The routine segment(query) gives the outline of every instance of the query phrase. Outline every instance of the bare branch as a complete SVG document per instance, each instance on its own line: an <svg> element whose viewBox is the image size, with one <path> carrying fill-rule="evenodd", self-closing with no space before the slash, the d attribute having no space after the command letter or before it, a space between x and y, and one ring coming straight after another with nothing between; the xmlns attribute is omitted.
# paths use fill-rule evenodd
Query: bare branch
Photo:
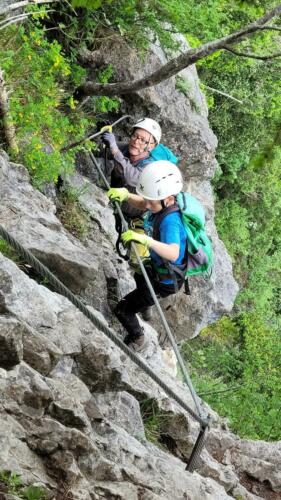
<svg viewBox="0 0 281 500"><path fill-rule="evenodd" d="M268 60L279 57L281 56L281 52L280 52L265 56L257 55L252 53L240 52L227 46L225 46L222 48L233 54L237 56L242 57L251 58L261 60Z"/></svg>
<svg viewBox="0 0 281 500"><path fill-rule="evenodd" d="M29 5L38 5L48 3L53 3L61 1L59 0L22 0L12 4L0 7L0 15L9 13L10 12L17 9L25 7Z"/></svg>
<svg viewBox="0 0 281 500"><path fill-rule="evenodd" d="M259 25L258 30L270 30L281 31L281 27L273 25L268 25L270 26L260 26Z"/></svg>
<svg viewBox="0 0 281 500"><path fill-rule="evenodd" d="M37 14L33 12L28 12L30 13L23 13L13 17L10 17L1 21L0 22L0 30L2 30L8 27L8 26L24 20L29 16L34 16ZM54 9L50 9L45 11L46 13L53 12L54 12Z"/></svg>
<svg viewBox="0 0 281 500"><path fill-rule="evenodd" d="M221 95L234 101L240 104L244 104L244 102L234 97L233 96L221 91L217 89L215 89L204 84L204 87L210 91Z"/></svg>
<svg viewBox="0 0 281 500"><path fill-rule="evenodd" d="M0 29L1 27L1 26L6 24L8 22L13 21L13 22L18 19L21 20L22 18L28 16L26 15L30 15L33 13L21 13L21 14L11 17L6 18L2 20L0 20Z"/></svg>
<svg viewBox="0 0 281 500"><path fill-rule="evenodd" d="M214 395L223 393L228 392L234 392L240 389L245 384L241 384L237 386L232 386L226 389L213 392L214 391L210 391L202 393L199 394L200 397L207 395Z"/></svg>
<svg viewBox="0 0 281 500"><path fill-rule="evenodd" d="M266 23L274 17L281 14L281 3L277 7L267 12L264 16L244 27L224 37L202 45L200 47L191 49L171 60L153 73L133 82L126 81L117 83L101 84L88 81L77 89L77 96L94 95L105 95L109 96L116 95L120 95L135 92L142 89L153 86L173 76L185 68L210 55L218 51L231 44L235 44L250 36L262 27Z"/></svg>
<svg viewBox="0 0 281 500"><path fill-rule="evenodd" d="M11 20L5 22L5 24L0 25L0 30L2 30L6 28L10 25L14 24L23 20L27 18L28 16L28 14L23 14L19 16L16 16L16 18L11 18Z"/></svg>
<svg viewBox="0 0 281 500"><path fill-rule="evenodd" d="M18 152L18 146L16 141L14 124L13 123L10 112L9 101L8 95L6 89L3 72L0 67L0 118L1 118L3 134L7 145L13 151L16 153Z"/></svg>

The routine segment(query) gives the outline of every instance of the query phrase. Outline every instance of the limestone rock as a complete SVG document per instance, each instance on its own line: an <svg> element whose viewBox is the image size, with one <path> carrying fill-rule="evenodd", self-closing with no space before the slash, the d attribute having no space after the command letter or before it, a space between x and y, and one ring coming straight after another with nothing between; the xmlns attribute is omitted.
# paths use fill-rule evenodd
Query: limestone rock
<svg viewBox="0 0 281 500"><path fill-rule="evenodd" d="M8 316L0 317L0 366L6 369L11 368L19 363L23 358L23 344L22 339L23 327L21 323L12 318L6 317Z"/></svg>
<svg viewBox="0 0 281 500"><path fill-rule="evenodd" d="M54 204L42 194L31 186L27 172L22 166L10 163L9 167L4 155L0 155L0 188L1 206L0 223L24 246L29 250L61 278L63 282L73 290L78 291L86 287L88 282L95 279L97 268L95 262L86 251L80 242L68 233L56 217Z"/></svg>
<svg viewBox="0 0 281 500"><path fill-rule="evenodd" d="M265 483L270 484L271 488L274 492L281 492L281 442L269 443L262 441L241 440L235 443L236 444L227 450L224 457L225 462L233 464L239 474L246 473L249 477L254 478L261 484Z"/></svg>
<svg viewBox="0 0 281 500"><path fill-rule="evenodd" d="M103 393L99 393L94 396L94 399L102 415L134 436L142 436L144 439L144 428L140 412L139 404L135 398L126 391L115 393L111 392Z"/></svg>

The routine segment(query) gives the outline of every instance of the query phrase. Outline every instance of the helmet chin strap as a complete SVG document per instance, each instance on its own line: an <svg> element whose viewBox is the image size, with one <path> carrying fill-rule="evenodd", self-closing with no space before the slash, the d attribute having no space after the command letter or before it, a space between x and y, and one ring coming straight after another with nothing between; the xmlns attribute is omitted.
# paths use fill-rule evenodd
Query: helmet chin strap
<svg viewBox="0 0 281 500"><path fill-rule="evenodd" d="M164 209L171 205L173 203L170 203L169 199L165 204L165 200L160 200L162 209ZM175 202L176 196L172 195L174 199L174 200L173 204Z"/></svg>
<svg viewBox="0 0 281 500"><path fill-rule="evenodd" d="M145 147L143 151L146 152L150 152L151 150L149 147L150 139L151 141L152 134L150 134L148 142Z"/></svg>

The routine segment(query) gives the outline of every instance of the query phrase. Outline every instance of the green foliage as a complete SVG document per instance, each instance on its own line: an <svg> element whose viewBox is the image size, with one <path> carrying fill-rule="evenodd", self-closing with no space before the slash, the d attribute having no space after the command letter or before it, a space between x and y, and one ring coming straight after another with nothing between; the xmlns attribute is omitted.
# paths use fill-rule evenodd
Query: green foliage
<svg viewBox="0 0 281 500"><path fill-rule="evenodd" d="M5 492L15 495L19 498L26 500L45 500L46 496L42 487L31 485L24 487L21 477L16 473L12 472L0 471L0 493L1 491L1 482L6 486Z"/></svg>
<svg viewBox="0 0 281 500"><path fill-rule="evenodd" d="M44 30L36 25L32 25L32 30L13 28L9 30L10 39L7 44L7 35L0 40L0 48L1 64L6 74L7 83L13 90L10 101L12 115L16 129L17 139L20 145L20 154L19 159L27 166L36 185L40 185L44 182L57 180L58 174L65 172L72 172L74 164L74 150L64 155L60 154L60 148L73 137L80 138L85 134L85 130L88 125L88 120L76 113L65 115L60 108L63 99L67 98L66 88L70 79L71 68L61 51L61 47L56 40L49 42L45 37Z"/></svg>
<svg viewBox="0 0 281 500"><path fill-rule="evenodd" d="M3 483L7 485L9 489L9 492L13 494L17 494L22 485L22 481L19 475L13 472L9 472L1 471L0 474L0 479Z"/></svg>
<svg viewBox="0 0 281 500"><path fill-rule="evenodd" d="M76 189L69 187L64 187L59 196L60 206L57 212L57 214L66 229L73 234L76 238L82 239L88 234L88 230L89 222L86 212L84 212L79 204L79 196L83 195L86 191L87 187Z"/></svg>
<svg viewBox="0 0 281 500"><path fill-rule="evenodd" d="M44 492L43 488L37 486L29 485L22 493L22 498L26 500L43 500L46 498Z"/></svg>
<svg viewBox="0 0 281 500"><path fill-rule="evenodd" d="M148 398L140 401L140 409L144 426L146 439L150 441L159 447L164 447L161 443L161 435L164 431L166 424L168 415L160 410L155 400Z"/></svg>
<svg viewBox="0 0 281 500"><path fill-rule="evenodd" d="M19 258L15 252L6 241L0 238L0 253L1 253L6 257L18 263L19 262Z"/></svg>
<svg viewBox="0 0 281 500"><path fill-rule="evenodd" d="M191 91L192 93L193 88L192 84L185 78L182 78L184 77L178 75L177 77L176 75L176 89L183 93L186 97L190 97Z"/></svg>
<svg viewBox="0 0 281 500"><path fill-rule="evenodd" d="M65 174L73 172L75 161L75 155L79 147L74 148L63 154L60 151L63 146L79 140L88 134L88 129L95 124L95 116L110 111L117 111L120 103L118 99L103 97L93 98L87 109L87 113L77 106L78 102L72 97L73 90L82 83L86 76L86 70L76 63L77 49L72 43L75 38L75 30L79 30L77 16L73 16L70 26L70 42L65 44L69 54L66 56L60 43L56 38L48 39L48 31L44 25L51 22L46 13L44 7L32 6L33 17L22 27L11 27L4 32L0 31L0 49L1 67L5 72L7 84L13 91L10 100L11 113L16 129L16 135L20 148L20 152L17 160L21 161L29 170L34 184L39 187L45 182L56 181L59 174ZM107 83L111 77L113 72L112 66L108 66L100 71L96 78L102 83ZM61 22L58 29L60 35L66 26ZM80 147L93 147L89 142Z"/></svg>
<svg viewBox="0 0 281 500"><path fill-rule="evenodd" d="M154 400L146 399L140 402L140 409L142 417L145 430L145 435L147 439L155 444L159 445L160 431L160 420L159 416L160 412L158 407Z"/></svg>
<svg viewBox="0 0 281 500"><path fill-rule="evenodd" d="M71 4L72 2L73 7L83 7L95 10L102 6L102 4L109 3L110 3L114 0L72 0Z"/></svg>
<svg viewBox="0 0 281 500"><path fill-rule="evenodd" d="M188 342L184 346L184 355L192 365L192 376L199 394L221 415L228 417L232 429L241 436L254 439L279 440L281 436L280 421L280 408L281 382L279 374L279 368L281 349L279 331L270 325L265 325L263 318L255 314L244 313L231 320L227 318L223 318L214 325L203 330L201 337Z"/></svg>
<svg viewBox="0 0 281 500"><path fill-rule="evenodd" d="M99 0L72 0L72 5L87 8L93 16L98 26L106 26L117 31L130 42L137 46L139 51L147 48L149 41L158 39L162 46L173 50L179 46L173 37L173 33L182 33L186 34L190 43L206 42L215 38L226 35L250 21L262 15L265 9L264 5L254 2L233 2L229 0L207 0L186 2L186 0L118 0L112 1L108 0L103 2ZM268 1L266 5L267 9L278 4L278 1Z"/></svg>
<svg viewBox="0 0 281 500"><path fill-rule="evenodd" d="M269 61L263 61L238 57L225 52L216 53L199 63L199 73L210 109L209 117L210 123L219 140L217 155L219 167L214 183L217 200L216 207L216 222L220 235L233 258L235 274L242 289L237 301L238 309L255 311L272 320L275 313L275 300L278 294L280 275L280 187L279 169L281 154L281 142L277 132L281 121L281 101L280 97L281 79L281 63L279 58ZM228 32L264 14L265 7L262 2L243 2L235 3L225 0L223 12L218 10L216 16L224 19L224 29ZM238 50L259 54L268 54L278 51L279 41L278 35L269 31L264 31L239 44ZM195 23L189 40L194 46L198 45L198 38L205 41L209 35L214 39L219 33L212 19L204 18L207 29L200 32L200 21L205 15L198 9L198 23ZM212 93L204 86L204 82L209 86L241 100L243 105L216 93ZM278 4L274 1L266 4L267 11ZM275 315L275 322L279 323L279 318Z"/></svg>

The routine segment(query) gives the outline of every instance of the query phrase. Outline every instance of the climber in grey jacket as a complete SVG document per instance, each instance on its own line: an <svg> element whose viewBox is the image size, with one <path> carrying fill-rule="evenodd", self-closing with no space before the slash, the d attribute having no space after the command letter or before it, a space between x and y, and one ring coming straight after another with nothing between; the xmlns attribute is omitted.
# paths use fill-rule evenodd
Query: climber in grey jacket
<svg viewBox="0 0 281 500"><path fill-rule="evenodd" d="M131 192L135 193L135 188L138 182L139 177L144 167L153 162L159 160L168 160L175 164L177 163L177 158L168 148L160 143L162 133L160 125L154 120L150 118L144 118L135 123L130 139L128 144L121 143L117 143L114 134L108 131L104 132L102 139L105 144L109 147L114 162L114 166L111 175L111 187L125 187ZM130 217L134 217L139 216L141 212L131 207L125 202L122 207L124 214Z"/></svg>

